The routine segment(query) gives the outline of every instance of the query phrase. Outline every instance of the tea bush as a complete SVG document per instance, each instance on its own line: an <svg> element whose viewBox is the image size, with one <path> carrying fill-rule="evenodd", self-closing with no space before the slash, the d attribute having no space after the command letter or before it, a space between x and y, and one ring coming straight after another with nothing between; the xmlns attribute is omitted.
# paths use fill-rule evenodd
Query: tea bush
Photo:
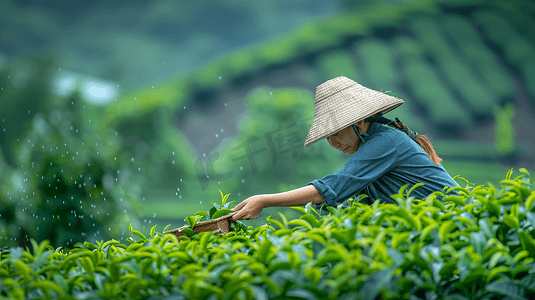
<svg viewBox="0 0 535 300"><path fill-rule="evenodd" d="M532 299L535 295L535 215L533 211L535 200L535 187L526 169L519 169L523 174L513 179L511 169L498 189L493 184L450 188L459 191L460 196L446 196L441 192L436 192L423 199L413 199L411 192L419 183L405 193L407 186L391 197L397 201L397 205L375 203L369 206L358 202L362 198L348 200L351 205L347 209L328 207L330 214L322 216L309 204L294 208L302 213L301 217L289 221L282 213L279 219L267 218L267 224L256 229L239 227L226 235L215 236L212 231L178 239L174 235L157 233L154 226L147 237L140 232L130 229L137 239L129 238L129 246L115 240L80 243L70 250L53 249L46 241L34 245L32 254L17 247L2 251L0 262L0 296L16 299L56 298L67 299L359 299L455 299Z"/></svg>
<svg viewBox="0 0 535 300"><path fill-rule="evenodd" d="M55 58L43 55L31 60L22 60L16 64L28 65L32 73L23 86L9 88L3 96L0 106L4 128L0 150L0 245L18 245L31 247L30 239L48 239L54 247L63 246L71 247L78 242L85 241L89 237L107 239L117 236L131 222L138 223L131 218L138 214L142 177L138 175L134 177L133 157L124 151L123 140L111 127L98 128L100 109L85 102L81 93L76 91L62 96L54 95L48 81L56 69ZM16 68L5 70L17 74ZM0 77L7 78L8 73L2 72Z"/></svg>

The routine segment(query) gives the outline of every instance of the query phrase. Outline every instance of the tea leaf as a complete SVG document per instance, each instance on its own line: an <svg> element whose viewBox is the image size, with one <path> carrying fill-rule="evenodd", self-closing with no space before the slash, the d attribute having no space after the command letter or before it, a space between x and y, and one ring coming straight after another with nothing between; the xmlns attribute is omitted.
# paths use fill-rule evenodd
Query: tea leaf
<svg viewBox="0 0 535 300"><path fill-rule="evenodd" d="M216 219L223 216L233 212L235 212L231 209L220 209L211 216L212 219Z"/></svg>
<svg viewBox="0 0 535 300"><path fill-rule="evenodd" d="M164 232L168 231L168 227L169 228L171 224L169 224L164 228L163 232Z"/></svg>
<svg viewBox="0 0 535 300"><path fill-rule="evenodd" d="M35 283L31 284L28 290L31 290L39 288L44 291L48 298L49 292L49 290L53 290L58 295L62 296L64 295L64 291L57 285L50 281L44 280L40 280L42 281L33 282Z"/></svg>
<svg viewBox="0 0 535 300"><path fill-rule="evenodd" d="M466 197L453 195L449 195L443 198L443 202L450 202L455 204L456 205L461 206L461 207L465 205L465 198Z"/></svg>
<svg viewBox="0 0 535 300"><path fill-rule="evenodd" d="M511 168L507 173L506 176L506 180L510 180L511 176L512 176L513 170L515 168Z"/></svg>
<svg viewBox="0 0 535 300"><path fill-rule="evenodd" d="M270 225L272 222L275 225L280 229L285 229L285 228L282 224L282 223L275 219L272 219L271 216L268 216L266 219Z"/></svg>
<svg viewBox="0 0 535 300"><path fill-rule="evenodd" d="M130 232L140 237L141 239L146 240L146 237L140 232L132 229L132 225L130 223L129 230Z"/></svg>
<svg viewBox="0 0 535 300"><path fill-rule="evenodd" d="M319 227L320 223L312 214L308 214L301 216L300 219L307 221L311 226L315 228L315 227Z"/></svg>
<svg viewBox="0 0 535 300"><path fill-rule="evenodd" d="M519 223L518 218L512 216L512 215L508 215L504 217L503 222L504 223L511 228L517 229L520 227Z"/></svg>
<svg viewBox="0 0 535 300"><path fill-rule="evenodd" d="M109 245L114 244L118 244L119 242L113 239L108 241L107 241L104 243L103 244L101 249L104 249L105 248Z"/></svg>
<svg viewBox="0 0 535 300"><path fill-rule="evenodd" d="M409 196L412 192L414 190L419 187L425 185L422 183L418 183L416 184L408 191L406 196L409 197Z"/></svg>
<svg viewBox="0 0 535 300"><path fill-rule="evenodd" d="M288 226L288 221L285 215L280 212L278 212L279 216L281 217L282 223L283 223L285 228Z"/></svg>
<svg viewBox="0 0 535 300"><path fill-rule="evenodd" d="M215 206L211 208L209 212L210 218L211 219L213 219L213 215L219 208L214 205Z"/></svg>
<svg viewBox="0 0 535 300"><path fill-rule="evenodd" d="M531 235L524 231L523 231L518 232L518 233L522 247L523 249L528 251L530 256L531 257L535 257L535 243Z"/></svg>
<svg viewBox="0 0 535 300"><path fill-rule="evenodd" d="M513 299L527 299L523 297L524 293L522 288L512 283L495 281L485 286L485 291L497 294L503 296L499 298L504 298Z"/></svg>
<svg viewBox="0 0 535 300"><path fill-rule="evenodd" d="M486 283L488 284L493 281L491 280L499 274L501 273L505 273L510 272L510 269L508 267L504 266L498 266L500 267L493 268L489 273L487 276Z"/></svg>
<svg viewBox="0 0 535 300"><path fill-rule="evenodd" d="M189 227L187 227L183 229L180 231L184 233L189 237L192 237L194 234L193 230Z"/></svg>
<svg viewBox="0 0 535 300"><path fill-rule="evenodd" d="M187 223L189 224L191 228L195 228L193 227L198 223L201 218L202 220L202 216L187 216L186 219Z"/></svg>
<svg viewBox="0 0 535 300"><path fill-rule="evenodd" d="M525 202L525 206L528 211L531 211L532 207L533 209L533 204L535 201L535 191L528 196Z"/></svg>
<svg viewBox="0 0 535 300"><path fill-rule="evenodd" d="M298 211L304 214L305 214L307 213L305 209L302 207L290 207L290 208Z"/></svg>
<svg viewBox="0 0 535 300"><path fill-rule="evenodd" d="M289 225L294 225L301 226L310 230L312 230L310 223L304 220L299 219L295 219L288 222Z"/></svg>
<svg viewBox="0 0 535 300"><path fill-rule="evenodd" d="M205 217L207 214L207 212L206 211L198 211L193 214L194 215Z"/></svg>

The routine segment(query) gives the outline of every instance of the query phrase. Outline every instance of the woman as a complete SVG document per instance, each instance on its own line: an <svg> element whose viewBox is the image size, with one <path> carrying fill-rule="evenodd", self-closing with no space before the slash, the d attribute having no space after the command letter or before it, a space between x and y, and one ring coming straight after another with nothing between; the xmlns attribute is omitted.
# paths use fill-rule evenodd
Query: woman
<svg viewBox="0 0 535 300"><path fill-rule="evenodd" d="M238 211L231 219L256 219L263 208L277 206L301 206L311 202L316 205L336 206L356 194L364 194L370 196L362 201L370 204L379 198L382 203L397 203L388 196L398 192L401 187L406 184L413 185L420 182L425 184L413 190L411 195L421 199L436 191L441 191L446 187L459 186L440 164L441 159L437 156L427 137L413 132L397 118L393 122L382 115L404 103L401 99L365 87L343 76L326 81L316 88L314 119L305 141L305 147L326 137L331 146L347 154L356 154L337 172L312 181L307 186L286 192L274 194L256 195L248 198L236 206L233 210Z"/></svg>

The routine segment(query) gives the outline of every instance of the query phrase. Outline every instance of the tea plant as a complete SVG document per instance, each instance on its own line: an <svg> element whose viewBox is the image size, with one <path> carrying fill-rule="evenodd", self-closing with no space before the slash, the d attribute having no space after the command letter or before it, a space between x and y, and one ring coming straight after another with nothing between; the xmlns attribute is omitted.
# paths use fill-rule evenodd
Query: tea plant
<svg viewBox="0 0 535 300"><path fill-rule="evenodd" d="M198 222L203 221L207 221L214 220L233 212L233 210L229 208L231 204L236 201L227 202L230 194L223 195L223 193L219 190L221 197L221 206L217 203L212 202L213 207L207 211L199 211L195 213L191 216L187 216L185 219L190 226L181 230L181 231L190 237L194 235L193 229ZM231 230L236 231L247 230L248 227L240 221L231 221Z"/></svg>
<svg viewBox="0 0 535 300"><path fill-rule="evenodd" d="M213 206L210 210L206 211L199 211L194 214L194 216L202 216L199 220L206 221L219 218L220 217L230 213L233 212L232 209L229 208L231 204L235 202L236 201L227 202L228 198L230 194L223 195L223 194L220 189L219 191L221 195L221 206L217 203L212 202ZM193 225L188 221L188 222L193 228Z"/></svg>
<svg viewBox="0 0 535 300"><path fill-rule="evenodd" d="M79 243L74 249L53 249L46 240L39 244L33 241L33 253L16 247L3 251L0 260L0 296L16 299L56 298L69 299L344 299L440 299L534 299L535 292L535 186L525 169L520 169L521 175L512 179L512 169L496 188L493 184L450 188L442 192L436 192L423 199L415 199L410 193L417 185L405 192L408 185L392 196L398 205L374 203L368 206L353 198L348 209L328 207L330 214L323 216L309 204L294 208L303 214L297 219L289 220L281 213L277 219L268 216L266 225L217 236L212 232L197 233L190 238L158 233L155 226L151 228L148 238L143 234L130 228L132 235L124 246L115 240ZM447 195L450 190L457 190L460 195Z"/></svg>

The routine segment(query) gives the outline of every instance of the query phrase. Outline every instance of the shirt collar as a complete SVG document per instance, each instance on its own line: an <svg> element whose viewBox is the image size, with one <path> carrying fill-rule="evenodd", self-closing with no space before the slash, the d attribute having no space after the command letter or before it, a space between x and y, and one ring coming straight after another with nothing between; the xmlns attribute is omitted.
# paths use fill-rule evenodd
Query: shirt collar
<svg viewBox="0 0 535 300"><path fill-rule="evenodd" d="M376 122L372 122L369 127L366 133L360 135L363 137L363 138L365 142L371 138L376 131L380 128L381 128L382 124Z"/></svg>

